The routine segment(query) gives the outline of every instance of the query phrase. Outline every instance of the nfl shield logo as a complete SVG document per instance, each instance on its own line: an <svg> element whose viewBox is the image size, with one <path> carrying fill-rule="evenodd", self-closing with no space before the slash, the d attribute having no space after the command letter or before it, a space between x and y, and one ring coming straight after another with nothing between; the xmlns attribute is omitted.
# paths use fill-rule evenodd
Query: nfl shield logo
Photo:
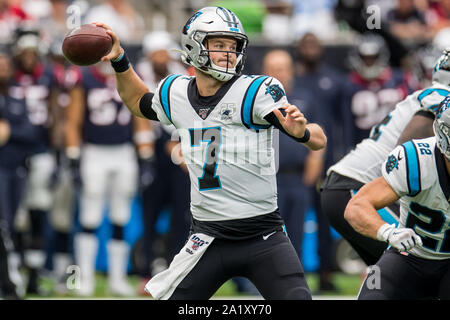
<svg viewBox="0 0 450 320"><path fill-rule="evenodd" d="M199 116L203 119L207 119L205 118L209 115L208 114L209 109L199 109Z"/></svg>

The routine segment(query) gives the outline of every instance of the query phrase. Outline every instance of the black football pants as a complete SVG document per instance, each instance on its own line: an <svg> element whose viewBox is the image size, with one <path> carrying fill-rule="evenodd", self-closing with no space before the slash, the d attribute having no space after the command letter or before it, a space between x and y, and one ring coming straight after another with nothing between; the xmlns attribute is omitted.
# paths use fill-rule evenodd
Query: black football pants
<svg viewBox="0 0 450 320"><path fill-rule="evenodd" d="M412 255L405 255L392 248L385 252L372 271L368 275L361 288L358 300L394 300L441 299L450 300L450 259L440 260L432 260L420 258Z"/></svg>
<svg viewBox="0 0 450 320"><path fill-rule="evenodd" d="M363 261L369 266L375 264L382 255L388 244L365 236L355 231L351 225L345 220L344 215L345 209L351 198L351 190L329 189L324 188L321 193L321 204L323 213L327 216L330 223L334 229L346 239L358 254Z"/></svg>
<svg viewBox="0 0 450 320"><path fill-rule="evenodd" d="M280 230L265 239L261 236L245 240L229 240L215 239L192 270L180 283L169 300L203 300L208 299L228 280L234 277L246 277L254 284L264 298L270 300L311 300L311 293L306 281L302 265L288 237Z"/></svg>

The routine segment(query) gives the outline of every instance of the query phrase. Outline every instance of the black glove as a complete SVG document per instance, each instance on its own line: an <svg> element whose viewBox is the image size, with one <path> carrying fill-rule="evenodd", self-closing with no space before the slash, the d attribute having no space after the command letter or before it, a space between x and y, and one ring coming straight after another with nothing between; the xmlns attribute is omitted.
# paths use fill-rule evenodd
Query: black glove
<svg viewBox="0 0 450 320"><path fill-rule="evenodd" d="M155 158L153 155L152 157L144 158L139 158L139 185L141 189L144 189L150 186L154 181L156 176L155 162Z"/></svg>
<svg viewBox="0 0 450 320"><path fill-rule="evenodd" d="M69 159L71 158L68 159L69 163L69 168L71 173L72 181L75 187L77 188L81 187L82 183L81 175L80 170L80 160L79 158L75 158Z"/></svg>

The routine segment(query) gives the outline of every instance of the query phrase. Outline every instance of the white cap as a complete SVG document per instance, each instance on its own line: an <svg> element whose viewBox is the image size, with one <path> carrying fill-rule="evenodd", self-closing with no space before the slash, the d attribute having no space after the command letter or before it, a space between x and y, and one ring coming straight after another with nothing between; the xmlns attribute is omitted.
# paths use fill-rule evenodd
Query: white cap
<svg viewBox="0 0 450 320"><path fill-rule="evenodd" d="M441 51L450 47L450 27L448 27L440 30L434 37L432 42L434 46L441 50Z"/></svg>
<svg viewBox="0 0 450 320"><path fill-rule="evenodd" d="M180 50L179 46L173 39L170 33L166 31L155 31L148 34L144 37L143 44L143 50L145 54L150 54L156 51L165 50L169 51L172 57L175 58L177 54L172 51L172 49Z"/></svg>

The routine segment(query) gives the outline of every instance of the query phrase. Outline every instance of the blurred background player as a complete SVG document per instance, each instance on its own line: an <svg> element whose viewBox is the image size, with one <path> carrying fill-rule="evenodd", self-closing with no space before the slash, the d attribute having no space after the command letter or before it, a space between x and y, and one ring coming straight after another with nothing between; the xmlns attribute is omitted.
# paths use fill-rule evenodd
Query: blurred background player
<svg viewBox="0 0 450 320"><path fill-rule="evenodd" d="M42 41L44 43L49 47L56 41L62 41L64 37L70 30L68 26L67 10L69 2L65 0L49 0L50 9L48 15L40 18L39 23Z"/></svg>
<svg viewBox="0 0 450 320"><path fill-rule="evenodd" d="M347 80L339 71L325 62L325 54L323 45L316 34L307 31L295 45L295 61L296 73L295 82L297 86L309 92L314 98L311 102L315 115L315 119L325 130L328 140L327 146L322 155L323 159L318 161L319 153L311 153L311 157L307 158L309 167L315 168L309 172L316 172L308 177L309 173L305 171L306 177L310 188L311 206L315 209L318 230L319 278L319 292L336 290L332 280L332 272L333 268L332 255L333 242L331 236L330 226L326 217L322 212L319 198L318 187L325 175L326 170L343 151L348 132L345 128L350 121L347 113L343 111L343 89Z"/></svg>
<svg viewBox="0 0 450 320"><path fill-rule="evenodd" d="M142 17L139 13L131 4L129 0L105 0L97 5L91 7L86 14L84 19L84 23L90 23L98 21L101 21L117 30L119 37L124 40L124 45L141 41L143 35L144 22Z"/></svg>
<svg viewBox="0 0 450 320"><path fill-rule="evenodd" d="M2 31L0 34L0 44L5 45L12 45L15 39L15 34L16 30L20 25L22 23L30 18L21 7L20 4L14 3L9 0L0 0L0 28Z"/></svg>
<svg viewBox="0 0 450 320"><path fill-rule="evenodd" d="M148 181L143 175L141 180L144 229L140 254L144 263L139 268L139 273L144 279L144 286L150 277L166 268L173 257L182 247L188 234L190 221L189 210L190 190L188 173L172 162L171 154L178 144L178 139L172 135L176 129L172 126L165 126L156 121L144 120L150 121L154 133L155 159L152 181ZM170 74L187 74L187 70L178 60L178 55L173 50L179 49L179 45L174 41L169 33L164 31L156 31L148 34L144 37L143 46L144 57L136 64L136 70L150 90L155 90L159 82ZM170 217L169 232L162 237L158 233L156 224L160 214L164 209L170 209Z"/></svg>
<svg viewBox="0 0 450 320"><path fill-rule="evenodd" d="M19 260L12 239L15 235L14 224L15 215L22 197L26 177L25 162L28 155L28 151L37 141L37 132L36 127L32 125L28 117L28 110L24 99L16 99L9 94L9 90L13 77L14 69L10 57L4 52L0 52L0 298L9 299L16 299L25 295L22 278L19 272Z"/></svg>
<svg viewBox="0 0 450 320"><path fill-rule="evenodd" d="M348 202L363 185L381 176L380 166L388 154L395 146L413 138L421 138L433 136L432 122L439 103L450 93L450 86L449 52L445 50L439 61L434 68L432 87L416 91L405 99L397 104L395 109L386 116L384 120L372 128L370 137L365 139L341 160L330 168L322 190L321 199L324 210L333 226L352 246L367 265L374 265L386 248L387 244L363 236L356 232L344 219L344 211ZM379 211L380 216L388 222L398 224L399 206L395 204Z"/></svg>
<svg viewBox="0 0 450 320"><path fill-rule="evenodd" d="M353 141L347 141L349 144L347 151L352 148L361 140L368 137L372 127L383 119L394 107L396 103L402 100L413 91L418 89L418 82L408 73L397 68L392 68L389 64L390 52L383 38L377 34L369 33L365 33L359 37L357 44L351 52L349 58L349 62L352 70L349 76L350 83L345 89L344 103L347 110L351 112L353 120L353 125L346 130L354 130L348 136Z"/></svg>
<svg viewBox="0 0 450 320"><path fill-rule="evenodd" d="M138 159L132 138L137 140L139 158L144 161L149 159L153 153L151 146L149 121L133 117L123 104L116 90L113 70L108 63L100 63L82 70L80 82L70 92L71 100L68 110L66 132L66 155L71 163L72 172L76 183L80 183L80 205L79 220L82 230L75 235L74 242L75 261L81 270L81 287L78 291L78 295L87 296L93 295L95 287L95 266L98 247L98 240L95 232L103 220L104 203L108 202L109 216L113 228L112 237L107 244L108 266L108 281L110 293L123 296L134 295L134 290L129 284L127 278L127 269L130 250L129 245L124 239L124 226L128 223L131 212L131 204L137 190L138 180Z"/></svg>
<svg viewBox="0 0 450 320"><path fill-rule="evenodd" d="M72 234L74 226L74 219L76 195L70 168L70 164L68 159L65 154L65 130L67 119L67 108L71 101L69 93L71 88L77 84L81 73L79 67L70 64L64 57L62 53L62 42L56 38L49 48L49 52L48 59L56 79L55 84L52 88L52 102L55 106L54 115L56 120L53 127L52 143L56 158L56 168L52 177L52 182L54 194L54 198L52 207L49 213L49 223L51 227L50 244L48 251L52 253L52 257L53 275L56 282L55 290L60 293L67 291L66 281L67 277L67 267L73 263L72 244Z"/></svg>
<svg viewBox="0 0 450 320"><path fill-rule="evenodd" d="M278 201L280 212L285 222L288 235L300 259L302 258L302 247L303 229L305 214L311 205L311 191L310 187L320 175L323 163L323 151L312 151L305 148L296 148L296 142L287 136L280 134L278 138L279 164L277 175ZM268 52L264 57L263 64L262 73L276 78L282 83L289 101L298 106L301 111L311 122L315 122L315 110L312 106L312 98L306 90L296 84L294 76L294 63L292 57L287 51L274 49ZM316 160L310 162L308 158L313 158Z"/></svg>
<svg viewBox="0 0 450 320"><path fill-rule="evenodd" d="M52 148L52 126L56 118L54 116L55 107L52 103L52 88L56 82L54 70L48 64L44 63L43 56L45 52L41 45L38 30L34 28L18 30L19 35L13 49L14 58L16 65L16 69L14 77L14 85L10 88L12 96L26 99L28 110L28 116L31 122L37 129L39 140L29 151L27 163L28 174L25 192L16 223L18 229L24 236L24 264L29 269L27 289L27 293L38 293L38 275L45 262L45 231L47 220L47 214L52 205L53 199L51 187L51 179L56 167L55 158Z"/></svg>

